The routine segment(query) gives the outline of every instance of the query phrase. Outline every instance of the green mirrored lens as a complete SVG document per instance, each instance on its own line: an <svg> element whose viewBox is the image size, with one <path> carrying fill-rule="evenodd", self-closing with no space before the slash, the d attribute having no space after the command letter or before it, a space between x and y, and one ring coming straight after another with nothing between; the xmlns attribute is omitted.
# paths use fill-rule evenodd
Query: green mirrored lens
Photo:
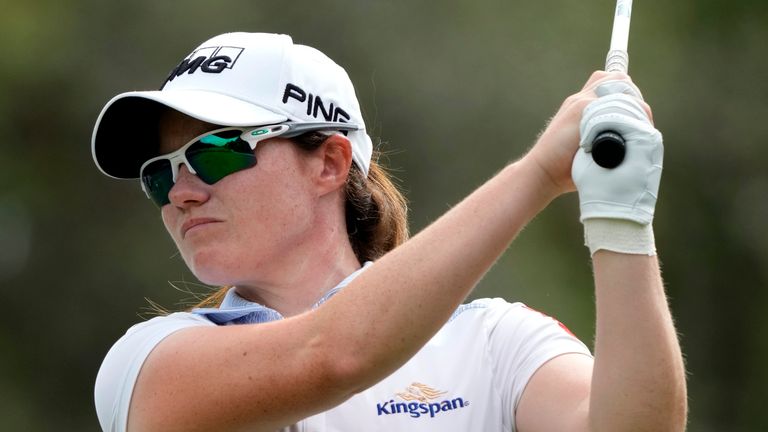
<svg viewBox="0 0 768 432"><path fill-rule="evenodd" d="M234 145L238 145L238 141L244 143L240 138L241 131L237 130L230 130L208 135L200 138L199 142L205 144L212 146L219 147L231 147Z"/></svg>
<svg viewBox="0 0 768 432"><path fill-rule="evenodd" d="M142 181L150 197L159 207L169 203L168 194L173 184L172 172L169 160L158 160L145 167L142 173Z"/></svg>
<svg viewBox="0 0 768 432"><path fill-rule="evenodd" d="M208 184L212 184L220 180L224 177L235 172L252 167L256 164L256 159L248 143L239 138L241 131L225 131L225 132L209 135L201 139L189 148L185 156L194 169L198 177Z"/></svg>
<svg viewBox="0 0 768 432"><path fill-rule="evenodd" d="M187 153L187 158L195 170L199 178L208 184L213 184L226 176L238 171L252 167L256 164L256 157L252 154L240 153L225 149L206 149Z"/></svg>

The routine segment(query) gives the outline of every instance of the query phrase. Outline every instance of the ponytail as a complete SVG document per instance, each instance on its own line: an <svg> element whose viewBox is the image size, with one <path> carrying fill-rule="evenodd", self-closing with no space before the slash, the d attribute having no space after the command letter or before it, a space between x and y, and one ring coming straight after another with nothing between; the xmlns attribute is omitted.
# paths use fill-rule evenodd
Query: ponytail
<svg viewBox="0 0 768 432"><path fill-rule="evenodd" d="M350 170L346 186L346 221L348 233L353 250L360 262L373 261L407 240L409 235L407 216L407 204L404 198L391 179L385 169L374 158L371 162L368 177L364 176L360 169L354 164Z"/></svg>

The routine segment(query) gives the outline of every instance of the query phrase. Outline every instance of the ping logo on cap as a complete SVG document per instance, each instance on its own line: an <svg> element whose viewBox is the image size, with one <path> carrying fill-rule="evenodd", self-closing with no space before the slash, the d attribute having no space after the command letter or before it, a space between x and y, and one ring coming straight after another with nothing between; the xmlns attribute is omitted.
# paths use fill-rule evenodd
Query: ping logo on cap
<svg viewBox="0 0 768 432"><path fill-rule="evenodd" d="M400 414L407 414L412 418L418 418L424 415L433 418L440 413L464 408L470 406L469 402L460 397L452 398L443 398L447 392L434 389L422 383L414 382L403 392L396 393L396 397L403 402L396 402L395 399L377 404L377 416Z"/></svg>
<svg viewBox="0 0 768 432"><path fill-rule="evenodd" d="M297 85L289 83L285 87L282 99L283 104L288 104L290 98L301 103L306 103L306 115L316 118L321 114L325 121L342 122L348 122L351 117L345 110L331 102L327 108L320 95L314 95L306 91Z"/></svg>
<svg viewBox="0 0 768 432"><path fill-rule="evenodd" d="M199 70L205 73L220 73L225 69L232 69L245 48L228 46L217 46L215 47L204 47L196 50L178 64L169 74L161 89L169 82L185 73L192 74Z"/></svg>

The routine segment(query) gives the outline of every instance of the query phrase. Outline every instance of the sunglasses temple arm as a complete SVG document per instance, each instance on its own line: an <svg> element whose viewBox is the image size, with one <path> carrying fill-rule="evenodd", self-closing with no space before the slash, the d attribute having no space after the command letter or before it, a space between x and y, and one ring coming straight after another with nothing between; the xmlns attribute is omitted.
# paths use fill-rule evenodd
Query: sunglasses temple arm
<svg viewBox="0 0 768 432"><path fill-rule="evenodd" d="M301 135L308 132L327 130L350 131L360 130L359 126L353 124L340 122L302 122L300 123L288 123L290 129L285 133L281 135L284 137L289 138Z"/></svg>

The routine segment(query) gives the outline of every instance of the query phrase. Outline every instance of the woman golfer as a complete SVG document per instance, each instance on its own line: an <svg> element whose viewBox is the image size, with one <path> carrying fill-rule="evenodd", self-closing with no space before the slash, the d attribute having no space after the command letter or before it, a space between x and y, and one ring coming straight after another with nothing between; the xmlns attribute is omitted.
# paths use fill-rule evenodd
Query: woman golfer
<svg viewBox="0 0 768 432"><path fill-rule="evenodd" d="M122 93L110 101L99 116L93 136L93 155L100 170L115 178L138 178L148 197L159 206L164 224L190 269L204 283L226 286L197 308L152 319L130 328L111 348L100 369L94 389L101 428L111 431L617 431L676 431L685 428L686 390L682 359L659 274L651 224L661 172L662 143L636 87L626 75L596 72L580 91L567 99L529 153L505 168L426 229L407 241L405 202L376 161L352 84L344 70L316 49L294 44L286 35L230 33L206 41L174 68L159 91ZM460 304L523 227L554 198L578 188L586 239L594 263L597 315L594 356L557 321L517 303L486 299ZM627 141L627 159L613 171L592 164L588 142L606 128L621 133Z"/></svg>

